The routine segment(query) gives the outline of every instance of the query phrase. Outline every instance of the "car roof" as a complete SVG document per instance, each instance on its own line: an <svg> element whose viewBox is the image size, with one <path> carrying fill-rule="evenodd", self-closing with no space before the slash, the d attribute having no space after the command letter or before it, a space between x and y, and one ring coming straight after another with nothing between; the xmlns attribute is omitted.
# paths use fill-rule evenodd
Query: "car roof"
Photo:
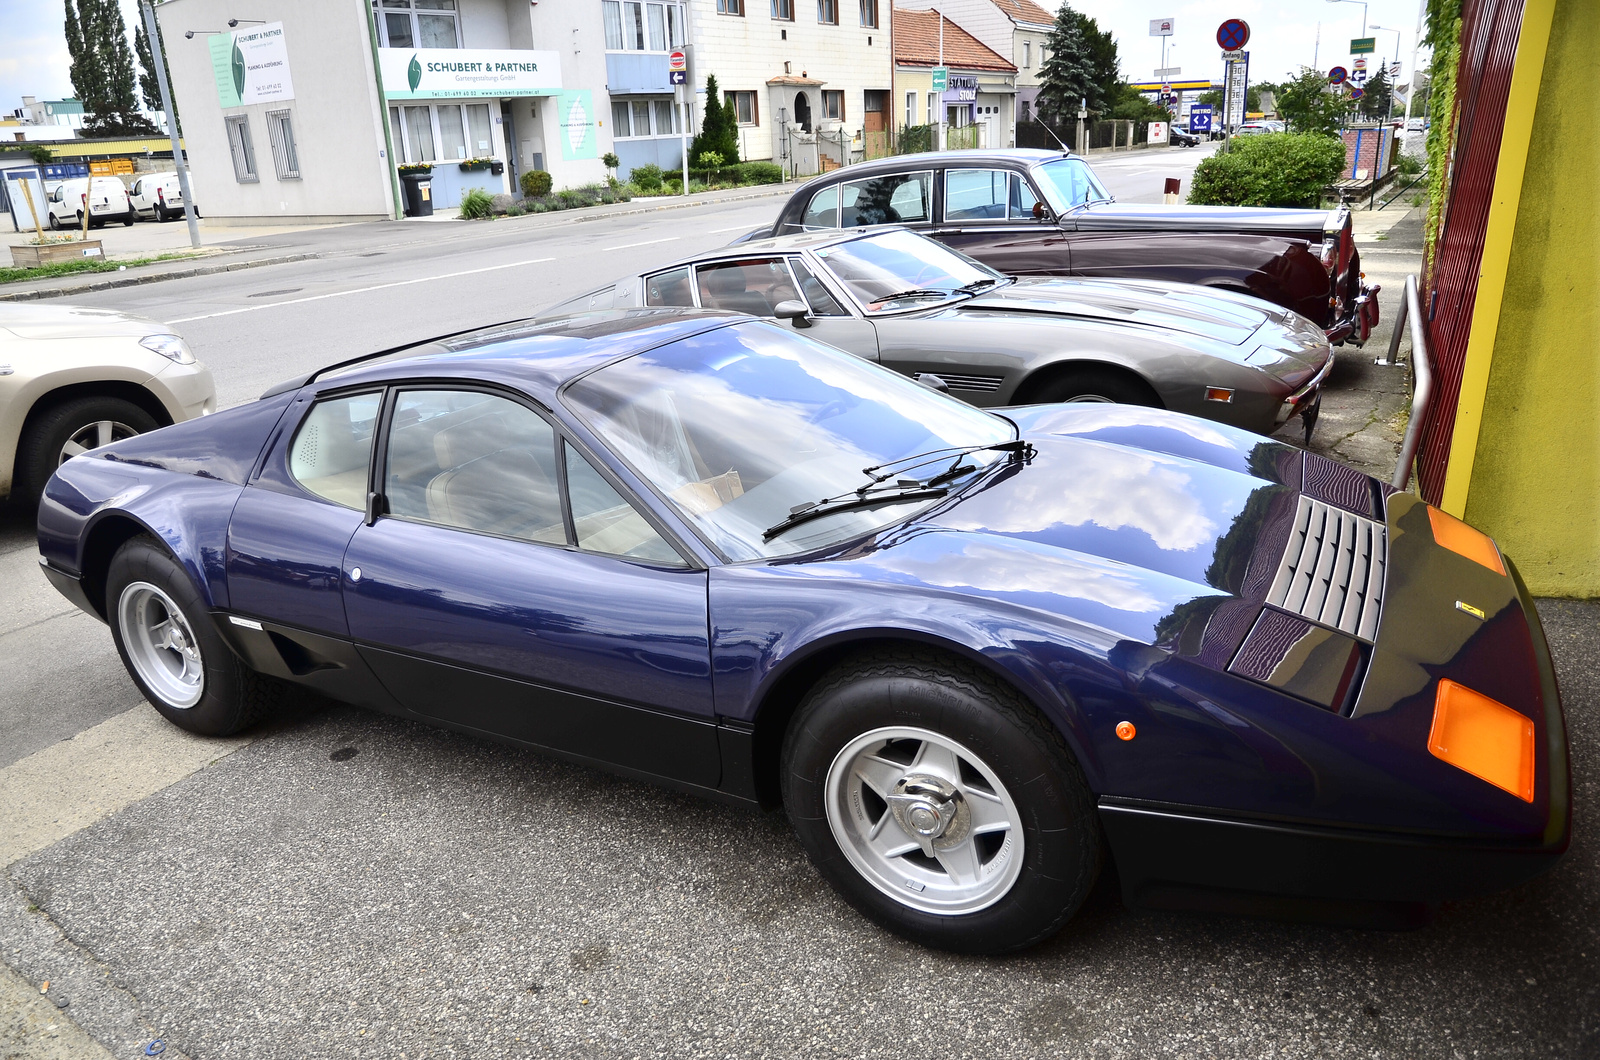
<svg viewBox="0 0 1600 1060"><path fill-rule="evenodd" d="M848 242L889 231L910 231L899 225L876 225L839 229L831 228L764 238L713 249L677 259L670 263L643 271L638 275L651 275L683 266L720 258L738 259L755 255L817 249Z"/></svg>
<svg viewBox="0 0 1600 1060"><path fill-rule="evenodd" d="M445 336L338 365L274 387L264 397L316 381L340 387L380 382L408 376L490 381L511 386L548 401L563 384L603 364L751 318L724 311L682 308L638 308L596 311L540 321L531 318Z"/></svg>
<svg viewBox="0 0 1600 1060"><path fill-rule="evenodd" d="M1043 162L1071 157L1083 160L1080 156L1057 150L1016 148L927 152L899 155L858 163L832 171L807 183L804 187L840 179L853 180L881 172L892 172L907 169L960 166L978 164L1019 164L1030 167Z"/></svg>

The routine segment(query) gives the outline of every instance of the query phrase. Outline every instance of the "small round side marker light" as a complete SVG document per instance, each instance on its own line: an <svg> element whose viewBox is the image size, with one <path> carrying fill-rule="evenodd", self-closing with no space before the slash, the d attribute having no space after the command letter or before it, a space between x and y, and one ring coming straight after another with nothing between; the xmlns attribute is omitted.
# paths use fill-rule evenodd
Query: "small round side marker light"
<svg viewBox="0 0 1600 1060"><path fill-rule="evenodd" d="M1115 726L1115 731L1118 738L1124 741L1131 741L1136 735L1136 728L1133 723L1125 720L1120 722Z"/></svg>

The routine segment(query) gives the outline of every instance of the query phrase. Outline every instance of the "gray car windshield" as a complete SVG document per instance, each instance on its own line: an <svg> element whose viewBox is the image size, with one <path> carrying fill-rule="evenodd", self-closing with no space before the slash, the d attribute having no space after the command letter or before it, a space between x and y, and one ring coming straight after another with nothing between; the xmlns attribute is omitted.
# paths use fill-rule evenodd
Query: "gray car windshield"
<svg viewBox="0 0 1600 1060"><path fill-rule="evenodd" d="M1060 215L1072 207L1099 200L1109 200L1111 196L1098 181L1087 164L1077 159L1061 159L1042 164L1031 171L1053 210Z"/></svg>
<svg viewBox="0 0 1600 1060"><path fill-rule="evenodd" d="M990 286L1003 280L1001 274L936 242L906 230L885 231L818 250L816 255L871 313L925 307L934 302L969 295L981 286Z"/></svg>
<svg viewBox="0 0 1600 1060"><path fill-rule="evenodd" d="M926 480L956 465L967 470L948 481L956 489L1007 455L992 451L963 454L951 450L1004 443L1016 437L1010 422L944 396L895 373L765 323L752 321L710 331L612 363L567 388L562 397L571 409L722 555L734 561L786 555L825 547L906 519L938 499L928 492L906 489L891 475L865 498L868 506L824 513L773 533L803 507L875 484L865 470L938 450L943 456L895 471Z"/></svg>

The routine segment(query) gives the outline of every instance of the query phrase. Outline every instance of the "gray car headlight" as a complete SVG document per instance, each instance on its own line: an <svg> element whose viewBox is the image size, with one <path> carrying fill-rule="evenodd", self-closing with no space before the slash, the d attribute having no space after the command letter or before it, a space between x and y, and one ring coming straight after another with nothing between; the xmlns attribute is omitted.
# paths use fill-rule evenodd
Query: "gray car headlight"
<svg viewBox="0 0 1600 1060"><path fill-rule="evenodd" d="M173 334L149 335L139 340L140 345L167 358L175 363L183 365L194 364L196 360L183 338Z"/></svg>

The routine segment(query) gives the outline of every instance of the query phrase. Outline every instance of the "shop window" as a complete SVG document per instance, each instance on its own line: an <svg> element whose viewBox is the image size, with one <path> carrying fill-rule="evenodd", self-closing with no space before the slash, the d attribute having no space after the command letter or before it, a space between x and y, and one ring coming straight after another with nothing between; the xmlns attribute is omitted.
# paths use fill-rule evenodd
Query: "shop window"
<svg viewBox="0 0 1600 1060"><path fill-rule="evenodd" d="M247 114L224 118L236 180L241 183L259 182Z"/></svg>
<svg viewBox="0 0 1600 1060"><path fill-rule="evenodd" d="M292 127L291 114L288 110L266 112L266 119L277 178L281 180L300 179L297 149Z"/></svg>
<svg viewBox="0 0 1600 1060"><path fill-rule="evenodd" d="M489 157L493 152L492 128L490 110L488 104L471 104L465 106L468 130L469 148L469 157Z"/></svg>
<svg viewBox="0 0 1600 1060"><path fill-rule="evenodd" d="M641 0L603 0L602 11L607 50L663 51L683 45L685 40L683 4L677 3L645 2Z"/></svg>
<svg viewBox="0 0 1600 1060"><path fill-rule="evenodd" d="M716 0L716 9L718 14L741 16L744 14L744 0Z"/></svg>
<svg viewBox="0 0 1600 1060"><path fill-rule="evenodd" d="M462 115L461 105L440 105L436 107L440 137L439 141L441 152L439 157L443 160L456 160L469 158Z"/></svg>
<svg viewBox="0 0 1600 1060"><path fill-rule="evenodd" d="M380 0L374 0L374 11L377 17L381 45L394 48L456 48L461 47L456 0Z"/></svg>
<svg viewBox="0 0 1600 1060"><path fill-rule="evenodd" d="M879 17L878 0L860 0L860 25L865 28L879 28Z"/></svg>
<svg viewBox="0 0 1600 1060"><path fill-rule="evenodd" d="M838 0L817 0L818 10L818 23L838 25Z"/></svg>
<svg viewBox="0 0 1600 1060"><path fill-rule="evenodd" d="M793 21L794 17L794 0L771 0L771 13L773 19Z"/></svg>
<svg viewBox="0 0 1600 1060"><path fill-rule="evenodd" d="M408 106L403 108L407 163L413 163L436 160L438 156L435 149L430 106Z"/></svg>
<svg viewBox="0 0 1600 1060"><path fill-rule="evenodd" d="M840 91L823 90L821 94L823 115L823 120L843 121L845 117L844 92Z"/></svg>
<svg viewBox="0 0 1600 1060"><path fill-rule="evenodd" d="M733 91L725 93L725 99L733 103L737 116L738 125L759 125L759 115L757 94L752 91Z"/></svg>

